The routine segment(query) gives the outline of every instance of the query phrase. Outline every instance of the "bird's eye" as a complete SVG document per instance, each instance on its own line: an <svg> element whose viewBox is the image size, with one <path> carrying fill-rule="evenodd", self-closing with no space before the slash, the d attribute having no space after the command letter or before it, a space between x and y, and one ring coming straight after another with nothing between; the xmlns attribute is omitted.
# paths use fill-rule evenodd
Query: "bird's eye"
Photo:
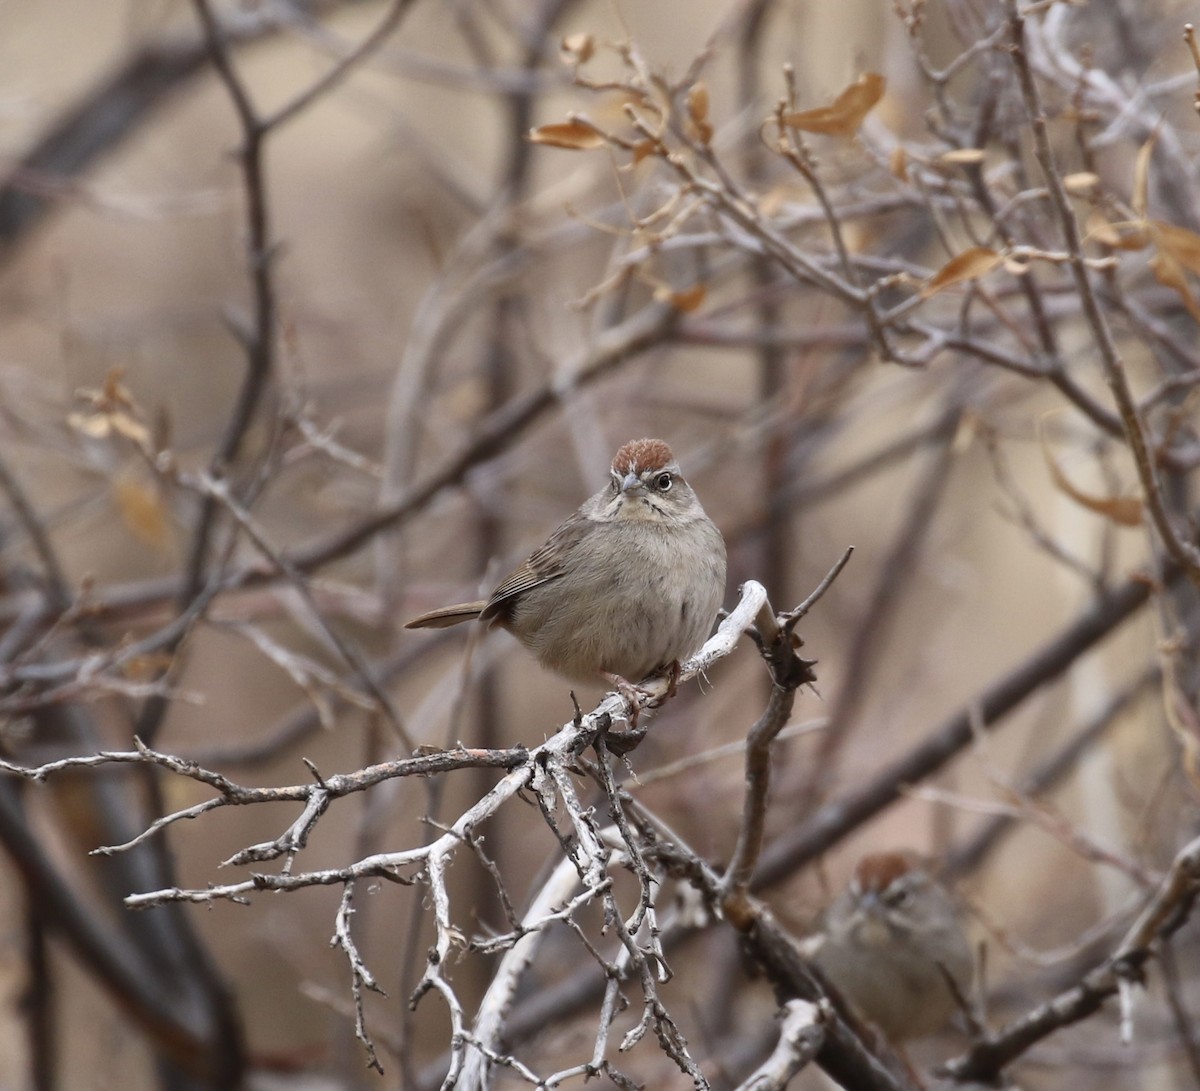
<svg viewBox="0 0 1200 1091"><path fill-rule="evenodd" d="M672 485L672 475L668 472L663 472L655 479L655 486L659 491L664 492L668 491Z"/></svg>
<svg viewBox="0 0 1200 1091"><path fill-rule="evenodd" d="M903 908L911 904L914 898L914 892L910 886L894 886L885 893L884 900L890 908Z"/></svg>

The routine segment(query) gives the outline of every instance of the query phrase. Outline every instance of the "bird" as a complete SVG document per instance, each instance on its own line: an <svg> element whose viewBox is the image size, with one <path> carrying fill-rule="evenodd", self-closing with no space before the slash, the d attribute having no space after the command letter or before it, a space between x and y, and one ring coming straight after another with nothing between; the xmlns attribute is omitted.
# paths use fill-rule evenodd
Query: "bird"
<svg viewBox="0 0 1200 1091"><path fill-rule="evenodd" d="M868 854L858 861L847 889L830 906L812 961L839 994L856 1012L878 1027L894 1044L941 1030L968 994L973 976L974 958L953 898L932 876L916 855L905 851Z"/></svg>
<svg viewBox="0 0 1200 1091"><path fill-rule="evenodd" d="M549 538L483 600L450 605L421 614L405 623L408 629L441 628L476 619L490 627L506 629L548 669L577 682L605 680L621 687L668 674L674 687L680 662L698 650L710 633L725 591L726 551L722 535L683 476L669 445L661 439L645 438L625 442L612 458L609 481L550 534Z"/></svg>

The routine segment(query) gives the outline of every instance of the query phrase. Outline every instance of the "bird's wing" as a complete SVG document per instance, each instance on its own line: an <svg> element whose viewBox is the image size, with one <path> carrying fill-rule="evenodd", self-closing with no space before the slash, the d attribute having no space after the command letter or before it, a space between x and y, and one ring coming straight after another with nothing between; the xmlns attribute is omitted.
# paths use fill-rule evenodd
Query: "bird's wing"
<svg viewBox="0 0 1200 1091"><path fill-rule="evenodd" d="M532 589L560 578L566 572L565 559L587 529L587 519L576 514L560 525L543 545L495 588L479 616L481 621L488 621L508 612L520 596Z"/></svg>

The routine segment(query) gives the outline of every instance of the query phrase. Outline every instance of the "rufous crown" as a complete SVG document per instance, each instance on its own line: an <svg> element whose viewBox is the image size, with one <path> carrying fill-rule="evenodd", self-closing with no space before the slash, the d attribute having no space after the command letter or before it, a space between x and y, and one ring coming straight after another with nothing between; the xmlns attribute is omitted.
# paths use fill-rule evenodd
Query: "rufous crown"
<svg viewBox="0 0 1200 1091"><path fill-rule="evenodd" d="M612 464L612 471L622 477L631 472L639 474L647 470L657 470L665 467L674 461L674 457L669 446L660 439L645 438L626 442L615 454Z"/></svg>

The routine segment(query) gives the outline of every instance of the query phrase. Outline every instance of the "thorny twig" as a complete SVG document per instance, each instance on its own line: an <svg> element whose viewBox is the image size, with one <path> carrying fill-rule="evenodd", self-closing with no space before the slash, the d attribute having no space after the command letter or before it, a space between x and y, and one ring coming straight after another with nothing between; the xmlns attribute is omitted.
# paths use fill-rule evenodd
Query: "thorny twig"
<svg viewBox="0 0 1200 1091"><path fill-rule="evenodd" d="M1089 153L1161 132L1154 161L1189 179L1186 139L1161 113L1181 83L1119 80L1073 48L1068 4L1010 2L1006 12L952 3L945 10L962 48L939 70L925 57L919 5L900 4L919 70L935 100L927 134L870 117L842 148L797 133L785 119L801 105L793 72L786 111L775 112L776 145L762 145L752 181L743 181L724 156L730 130L768 111L758 101L739 101L734 123L688 125L685 104L740 18L769 21L771 4L744 5L725 22L678 83L656 75L637 44L617 47L626 75L603 86L579 77L577 87L622 92L633 138L593 127L615 155L632 153L667 193L650 212L631 172L621 198L594 217L617 236L610 276L586 301L615 300L625 287L679 269L708 295L701 315L659 301L638 311L614 301L597 340L539 388L513 394L429 474L402 473L394 495L315 540L272 546L224 468L236 460L274 368L278 306L261 151L265 135L321 97L382 42L409 4L393 0L369 37L274 114L258 114L230 58L232 43L264 33L253 15L218 19L207 0L196 0L212 55L240 118L252 315L239 324L248 367L208 473L197 477L207 510L194 533L173 622L158 620L172 588L163 578L90 588L76 599L55 560L52 521L0 480L46 578L36 591L7 580L0 616L17 622L4 638L2 711L13 716L113 692L152 699L142 723L153 729L174 686L132 678L141 658L177 648L221 596L266 583L308 591L310 574L428 511L433 500L519 444L583 388L661 344L756 351L780 376L789 352L804 352L802 384L774 383L769 404L731 420L754 444L818 467L780 488L795 464L772 466L770 512L742 517L775 533L805 496L838 493L837 483L869 481L933 441L956 454L970 445L970 428L955 430L958 412L851 463L818 464L863 372L861 352L910 367L914 382L940 383L939 367L971 364L984 381L972 387L968 414L1023 410L1023 391L1047 390L1076 409L1090 431L1128 443L1158 537L1175 561L1162 581L1169 588L1200 570L1188 520L1184 474L1200 464L1187 398L1197 390L1196 359L1187 342L1189 297L1176 287L1139 283L1133 255L1083 235L1074 202L1090 201L1092 215L1128 221L1128 204ZM1109 589L1101 574L1091 610L878 774L798 823L763 854L769 745L787 716L792 692L773 678L772 702L747 741L747 783L739 843L722 878L624 796L606 752L593 767L583 754L625 710L611 703L534 750L450 748L343 774L313 772L313 783L257 790L148 746L35 765L6 760L0 771L36 782L63 773L130 764L204 784L214 797L159 818L116 852L210 810L283 800L300 811L280 834L231 857L231 866L282 860L280 873L205 891L163 890L164 899L205 901L327 882L344 887L334 935L352 967L356 1028L374 1063L361 999L374 982L350 935L355 882L370 874L427 885L437 937L419 992L438 991L448 1006L454 1039L447 1083L497 1065L538 1087L604 1074L623 1087L608 1040L630 980L642 985L640 1018L623 1045L652 1029L697 1086L704 1082L659 994L669 941L658 933L656 898L667 859L738 925L781 989L805 980L748 890L779 880L841 840L966 748L973 727L988 727L1046 686L1157 591L1134 580ZM417 853L373 853L347 868L294 873L311 833L339 800L392 779L495 767L503 776L474 809ZM601 968L598 1034L589 1059L544 1077L515 1055L502 1034L523 969L549 929L576 933ZM488 865L477 826L518 794L532 795L565 854L525 914L507 900L508 932L470 944L458 932L445 869L462 846ZM516 292L516 278L582 228L524 236L505 221L479 233L514 240L506 259L466 270L463 295L437 317L441 347L485 291ZM1100 977L1037 1023L1041 1035L1086 1014L1105 988L1132 994L1128 973L1175 922L1154 916ZM137 627L126 644L56 656L43 636L92 606L98 622ZM452 984L446 962L468 949L507 950L475 1022ZM1071 98L1086 168L1097 175L1086 198L1063 179L1067 157L1050 142L1054 91ZM1004 263L943 293L925 247L934 237L953 261L963 242L994 249ZM476 87L511 89L529 102L546 81L533 62L513 76L478 34ZM1078 340L1071 322L1080 306L1118 411L1097 400L1065 348ZM320 619L319 628L351 666L343 695L367 694L386 707L382 685ZM582 766L597 778L616 826L600 830L575 781ZM227 558L205 562L213 521L224 507L234 525ZM602 905L614 950L592 943L580 922L589 904ZM1175 862L1183 885L1159 900L1183 914L1194 895L1195 865ZM1015 1030L983 1044L1013 1060L1034 1039ZM759 635L772 647L794 622L765 608ZM1137 401L1129 380L1155 354L1164 369ZM612 880L616 868L628 870L639 888L632 912ZM790 168L806 181L816 203L775 184ZM977 861L1004 821L1030 816L1006 814L964 852ZM545 30L522 23L526 55L546 50ZM189 41L171 79L194 69L205 54ZM234 538L249 538L262 560L234 562ZM863 1061L860 1086L887 1086L890 1077ZM1027 177L1027 125L1042 176ZM1177 224L1186 223L1187 194L1175 183ZM847 1046L835 1023L820 1054ZM970 110L955 95L978 76ZM863 154L881 170L871 174L849 157ZM920 507L910 515L919 532L928 522ZM942 483L931 477L930 517ZM864 665L851 649L846 677ZM857 645L870 651L870 618ZM814 319L813 299L835 313ZM1057 760L1034 774L1052 780ZM848 358L824 369L823 355Z"/></svg>
<svg viewBox="0 0 1200 1091"><path fill-rule="evenodd" d="M746 791L739 837L725 876L726 896L725 912L733 914L748 890L761 850L764 833L769 786L771 745L789 718L797 688L816 679L813 669L815 662L797 656L799 641L794 628L832 584L850 559L852 548L846 550L815 590L795 609L776 618L764 604L754 636L769 669L772 684L766 710L747 735L745 767Z"/></svg>

